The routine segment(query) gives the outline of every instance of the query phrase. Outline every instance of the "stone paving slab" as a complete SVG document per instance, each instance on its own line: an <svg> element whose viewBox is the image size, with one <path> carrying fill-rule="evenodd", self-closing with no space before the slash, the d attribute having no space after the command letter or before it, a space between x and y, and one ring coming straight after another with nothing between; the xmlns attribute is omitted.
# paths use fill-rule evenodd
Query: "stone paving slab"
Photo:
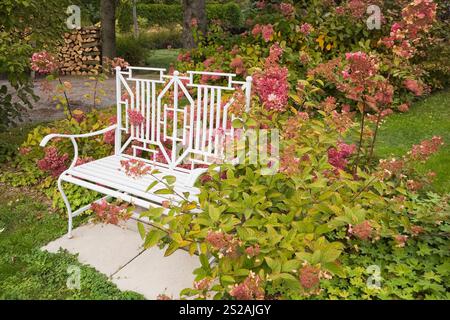
<svg viewBox="0 0 450 320"><path fill-rule="evenodd" d="M135 257L142 251L142 241L138 233L132 231L126 228L116 226L109 224L87 224L72 230L73 238L69 239L66 235L51 242L41 249L54 253L58 252L59 248L65 249L73 254L79 254L78 259L81 263L88 264L109 277Z"/></svg>
<svg viewBox="0 0 450 320"><path fill-rule="evenodd" d="M164 251L156 247L145 251L134 260L118 272L112 277L112 281L122 290L128 290L138 292L142 294L148 299L156 299L159 294L165 294L178 300L181 289L192 287L194 279L193 270L200 266L199 259L183 250L179 250L167 257L164 257Z"/></svg>
<svg viewBox="0 0 450 320"><path fill-rule="evenodd" d="M122 290L131 290L142 294L148 299L156 299L159 294L166 294L175 298L179 298L179 292L186 287L191 287L194 280L193 270L200 266L198 258L190 255L184 250L179 250L168 257L164 257L164 250L154 247L144 251L142 247L142 241L136 227L136 221L130 220L124 226L120 226L88 223L72 230L73 238L69 240L66 235L47 244L41 249L54 253L58 252L60 248L65 249L73 254L78 254L78 260L82 263L90 265L107 276Z"/></svg>

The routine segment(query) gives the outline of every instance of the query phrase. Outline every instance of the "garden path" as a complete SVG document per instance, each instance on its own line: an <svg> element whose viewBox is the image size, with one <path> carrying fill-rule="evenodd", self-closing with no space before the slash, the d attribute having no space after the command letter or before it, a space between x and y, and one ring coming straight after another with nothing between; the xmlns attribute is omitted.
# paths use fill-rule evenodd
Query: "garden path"
<svg viewBox="0 0 450 320"><path fill-rule="evenodd" d="M57 101L53 101L51 97L55 94L55 90L58 80L51 81L51 91L44 90L46 81L42 78L38 78L33 81L35 94L39 97L38 101L33 103L33 108L27 111L23 122L36 123L57 120L64 118L65 116L62 109L56 109ZM71 109L80 109L87 112L93 105L93 97L85 98L84 95L89 94L93 95L93 85L95 81L86 76L62 76L61 79L63 82L68 81L72 84L72 88L68 92L69 101L71 105ZM115 78L113 77L98 83L98 89L104 89L105 95L96 94L102 99L95 107L99 109L115 105ZM5 84L10 88L9 83L5 80L0 80L0 87ZM92 86L87 86L88 82ZM17 100L17 97L12 98Z"/></svg>

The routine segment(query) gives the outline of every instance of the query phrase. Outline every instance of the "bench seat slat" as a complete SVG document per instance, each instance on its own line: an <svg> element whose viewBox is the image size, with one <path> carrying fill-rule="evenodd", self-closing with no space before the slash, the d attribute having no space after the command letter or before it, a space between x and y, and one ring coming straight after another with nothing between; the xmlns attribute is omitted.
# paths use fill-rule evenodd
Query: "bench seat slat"
<svg viewBox="0 0 450 320"><path fill-rule="evenodd" d="M96 161L87 166L75 167L72 171L71 169L71 174L75 175L79 172L87 174L91 174L94 176L107 179L113 182L117 182L140 190L145 191L149 185L151 183L155 180L153 176L148 176L135 178L127 176L123 171L119 170L119 168L111 166L106 166L101 163L96 163ZM176 180L177 191L183 192L187 191L192 193L196 193L199 191L194 188L178 184L178 179ZM154 191L165 187L163 184L159 183L152 189Z"/></svg>
<svg viewBox="0 0 450 320"><path fill-rule="evenodd" d="M145 191L148 187L155 179L152 175L146 175L141 177L135 178L127 176L121 169L120 160L128 159L123 156L112 156L80 165L73 168L68 171L62 176L62 180L70 182L87 187L94 190L107 194L103 188L105 187L111 189L153 202L160 203L165 200L171 200L176 201L180 199L176 194L162 195L154 194L154 191L165 187L163 184L159 183L153 187L149 192ZM196 196L199 192L197 188L180 185L178 181L180 173L175 173L164 172L158 168L156 168L162 172L157 175L159 179L166 175L172 175L177 176L177 181L175 185L175 189L177 193L189 192L190 196L189 200L194 201L198 200ZM190 178L182 177L185 182ZM100 188L103 191L96 190ZM190 174L182 174L188 176Z"/></svg>

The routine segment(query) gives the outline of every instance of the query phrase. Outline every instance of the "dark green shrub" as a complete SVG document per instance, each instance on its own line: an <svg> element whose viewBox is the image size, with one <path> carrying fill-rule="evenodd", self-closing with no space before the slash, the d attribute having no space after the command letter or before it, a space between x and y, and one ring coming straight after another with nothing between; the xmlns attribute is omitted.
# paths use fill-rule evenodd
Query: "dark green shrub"
<svg viewBox="0 0 450 320"><path fill-rule="evenodd" d="M141 33L137 39L131 34L120 35L117 39L117 55L123 58L132 65L136 65L143 64L149 50L161 49L165 49L169 47L175 48L179 48L182 46L181 39L181 32L172 30L161 30L157 32L145 33Z"/></svg>
<svg viewBox="0 0 450 320"><path fill-rule="evenodd" d="M164 30L164 29L157 32L153 32L141 33L139 37L139 41L142 46L147 49L165 49L169 47L176 48L181 48L182 46L181 35L181 31L171 30Z"/></svg>
<svg viewBox="0 0 450 320"><path fill-rule="evenodd" d="M236 3L231 2L224 4L213 4L207 5L207 16L209 20L215 20L217 19L222 21L225 27L230 28L234 28L242 26L243 22L243 19L240 7Z"/></svg>
<svg viewBox="0 0 450 320"><path fill-rule="evenodd" d="M149 23L155 25L169 25L177 23L182 24L183 14L182 6L177 4L138 4L137 9L138 15L147 19L148 19ZM207 4L206 8L208 20L221 20L225 26L232 27L237 27L241 26L243 20L240 8L237 4L231 2L224 4ZM131 15L131 9L130 11L130 17Z"/></svg>
<svg viewBox="0 0 450 320"><path fill-rule="evenodd" d="M131 35L124 35L117 38L116 48L117 52L117 56L124 58L129 64L134 65L138 65L142 63L145 57L146 50L143 46L139 38L135 38Z"/></svg>
<svg viewBox="0 0 450 320"><path fill-rule="evenodd" d="M138 4L137 8L137 12L139 16L144 17L148 20L150 25L169 25L179 23L181 23L183 18L183 13L181 5L154 4Z"/></svg>

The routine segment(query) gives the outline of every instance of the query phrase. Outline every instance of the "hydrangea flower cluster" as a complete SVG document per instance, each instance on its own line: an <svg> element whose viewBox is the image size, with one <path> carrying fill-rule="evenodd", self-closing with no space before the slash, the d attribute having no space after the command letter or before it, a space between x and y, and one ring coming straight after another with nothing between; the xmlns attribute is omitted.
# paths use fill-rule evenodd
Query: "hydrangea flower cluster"
<svg viewBox="0 0 450 320"><path fill-rule="evenodd" d="M145 120L145 119L141 112L140 112L136 110L128 109L127 112L129 119L130 123L135 126L140 126Z"/></svg>
<svg viewBox="0 0 450 320"><path fill-rule="evenodd" d="M355 101L359 101L367 88L372 88L374 84L373 76L377 74L378 66L374 58L370 57L365 52L356 52L346 53L347 66L342 72L344 83L337 83L337 88L341 91L345 93L347 98Z"/></svg>
<svg viewBox="0 0 450 320"><path fill-rule="evenodd" d="M245 249L245 252L249 258L257 256L260 252L260 248L258 244L255 245L250 247L249 247Z"/></svg>
<svg viewBox="0 0 450 320"><path fill-rule="evenodd" d="M194 288L201 291L208 290L211 284L211 279L209 278L204 278L204 279L197 281L194 282Z"/></svg>
<svg viewBox="0 0 450 320"><path fill-rule="evenodd" d="M255 86L255 90L266 108L269 110L281 111L285 111L287 106L289 90L288 75L288 69L284 67L280 67L278 63L282 51L278 44L275 44L271 47L269 56L266 60L264 70L254 74L253 78Z"/></svg>
<svg viewBox="0 0 450 320"><path fill-rule="evenodd" d="M67 153L60 156L56 147L49 147L45 149L45 155L43 159L37 161L38 168L44 171L49 172L52 176L56 178L63 172L67 169L67 161L69 157Z"/></svg>
<svg viewBox="0 0 450 320"><path fill-rule="evenodd" d="M37 52L32 55L31 62L31 69L41 74L50 74L54 72L58 69L58 65L57 60L53 55L46 51L40 51L42 52Z"/></svg>
<svg viewBox="0 0 450 320"><path fill-rule="evenodd" d="M301 159L297 156L296 151L296 147L295 145L291 145L287 147L283 150L283 151L280 158L280 172L282 172L288 175L293 175L300 171L299 166Z"/></svg>
<svg viewBox="0 0 450 320"><path fill-rule="evenodd" d="M234 57L230 64L230 67L234 69L236 74L240 75L245 73L246 70L244 66L244 63L241 57Z"/></svg>
<svg viewBox="0 0 450 320"><path fill-rule="evenodd" d="M113 224L117 225L121 220L128 220L131 216L131 212L127 211L128 204L123 204L119 206L117 205L108 203L106 200L102 199L101 201L92 203L90 208L96 215L96 217L100 222Z"/></svg>
<svg viewBox="0 0 450 320"><path fill-rule="evenodd" d="M382 6L383 2L383 0L349 0L346 5L346 9L337 9L337 11L342 10L348 11L350 15L355 18L363 18L366 13L367 8L371 5L375 5Z"/></svg>
<svg viewBox="0 0 450 320"><path fill-rule="evenodd" d="M299 130L304 122L310 119L308 113L304 112L296 112L298 113L294 116L289 118L285 125L284 136L288 139L297 139L300 133Z"/></svg>
<svg viewBox="0 0 450 320"><path fill-rule="evenodd" d="M320 277L321 273L319 268L306 264L299 270L299 279L301 286L305 289L310 290L318 286L318 285L320 281Z"/></svg>
<svg viewBox="0 0 450 320"><path fill-rule="evenodd" d="M256 35L257 37L260 33L265 42L271 41L270 40L271 38L274 33L274 29L272 24L261 25L257 24L253 27L252 31L252 35L256 37Z"/></svg>
<svg viewBox="0 0 450 320"><path fill-rule="evenodd" d="M134 178L141 177L150 173L152 170L151 166L147 165L144 161L136 159L131 159L127 160L121 160L120 162L121 166L125 172L126 175Z"/></svg>
<svg viewBox="0 0 450 320"><path fill-rule="evenodd" d="M382 179L388 179L395 176L396 177L402 178L403 177L402 172L405 165L405 160L401 159L392 158L388 160L386 159L380 159L379 166L380 169L382 173Z"/></svg>
<svg viewBox="0 0 450 320"><path fill-rule="evenodd" d="M113 145L115 142L115 130L111 130L103 134L103 140L105 143ZM109 122L112 126L113 125L117 123L117 119L116 116L112 116L109 120Z"/></svg>
<svg viewBox="0 0 450 320"><path fill-rule="evenodd" d="M209 231L205 239L212 247L215 250L219 252L219 257L226 256L232 258L238 257L239 253L239 247L242 243L231 235L220 231Z"/></svg>
<svg viewBox="0 0 450 320"><path fill-rule="evenodd" d="M289 3L282 2L279 6L279 9L283 15L287 18L289 18L293 17L295 13L295 9L293 5Z"/></svg>
<svg viewBox="0 0 450 320"><path fill-rule="evenodd" d="M412 150L407 154L412 158L410 159L421 161L425 161L432 155L438 151L440 147L445 144L444 143L442 137L438 136L433 136L432 139L422 141L421 143L417 145L413 145Z"/></svg>
<svg viewBox="0 0 450 320"><path fill-rule="evenodd" d="M436 13L437 5L431 0L416 0L409 3L402 11L402 21L394 23L391 27L391 31L389 37L382 38L380 42L387 47L392 49L393 53L401 57L408 59L414 56L416 52L415 46L420 40L420 33L424 32L428 32L436 18Z"/></svg>
<svg viewBox="0 0 450 320"><path fill-rule="evenodd" d="M426 177L416 180L412 179L411 176L415 172L411 168L415 161L424 161L428 160L430 156L437 152L442 145L444 144L442 138L438 136L435 136L431 139L422 141L420 144L414 145L407 155L399 159L393 158L388 160L384 159L380 160L379 168L380 168L378 175L381 179L389 179L393 177L406 180L406 185L407 189L414 192L421 189L425 183L430 183L435 176L435 172L428 172ZM407 181L406 178L410 178Z"/></svg>
<svg viewBox="0 0 450 320"><path fill-rule="evenodd" d="M303 23L300 27L300 32L304 34L305 35L309 35L311 32L313 28L312 27L309 23Z"/></svg>
<svg viewBox="0 0 450 320"><path fill-rule="evenodd" d="M189 51L185 53L180 53L177 58L177 61L182 62L190 62L191 60L190 52Z"/></svg>
<svg viewBox="0 0 450 320"><path fill-rule="evenodd" d="M251 271L249 275L242 283L234 285L230 291L230 295L238 300L263 300L265 295L264 290L262 287L262 283L261 278Z"/></svg>
<svg viewBox="0 0 450 320"><path fill-rule="evenodd" d="M418 96L419 96L423 95L424 91L424 87L416 80L412 79L406 79L404 82L404 86L415 95Z"/></svg>
<svg viewBox="0 0 450 320"><path fill-rule="evenodd" d="M348 161L348 157L355 152L356 148L357 147L353 144L350 145L342 142L338 142L337 148L330 148L328 151L328 161L331 165L337 169L343 170L346 168Z"/></svg>
<svg viewBox="0 0 450 320"><path fill-rule="evenodd" d="M366 220L354 226L349 225L349 229L348 230L349 234L353 235L359 239L364 240L369 240L372 236L373 232L373 228L368 220Z"/></svg>

